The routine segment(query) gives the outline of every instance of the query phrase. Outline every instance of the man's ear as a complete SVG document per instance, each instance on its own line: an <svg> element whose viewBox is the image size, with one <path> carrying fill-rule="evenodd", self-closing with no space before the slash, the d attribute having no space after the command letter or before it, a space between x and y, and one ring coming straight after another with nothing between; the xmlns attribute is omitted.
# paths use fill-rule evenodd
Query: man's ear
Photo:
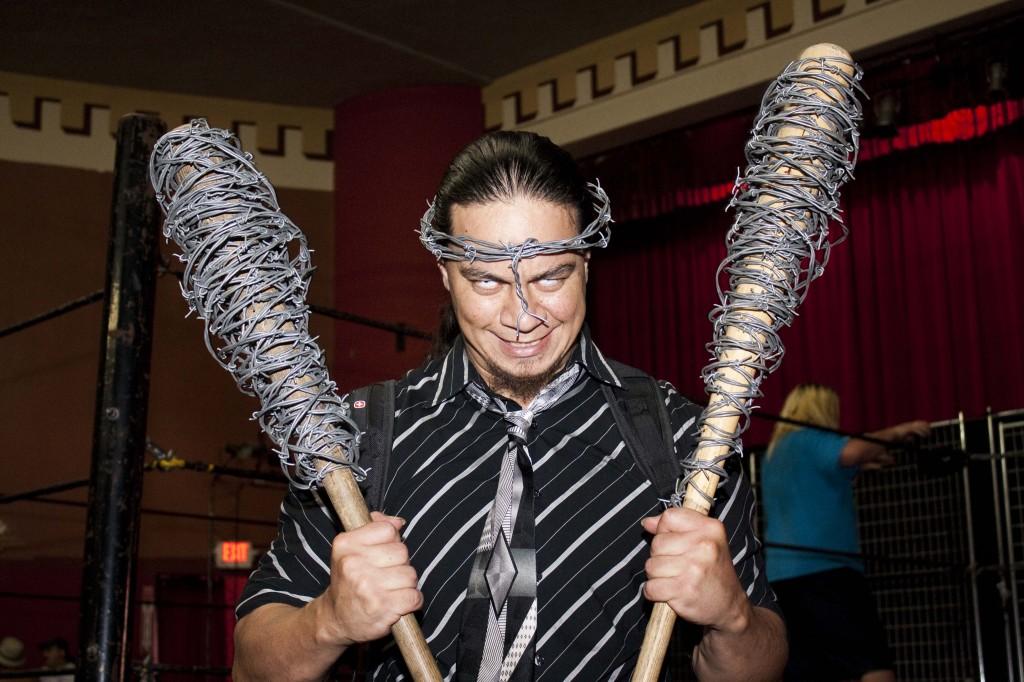
<svg viewBox="0 0 1024 682"><path fill-rule="evenodd" d="M441 274L442 282L445 289L450 292L451 291L448 273L446 266L442 263L438 261L437 266Z"/></svg>
<svg viewBox="0 0 1024 682"><path fill-rule="evenodd" d="M591 252L588 250L583 253L584 267L583 271L584 273L584 284L588 283L589 273L589 263L591 256Z"/></svg>

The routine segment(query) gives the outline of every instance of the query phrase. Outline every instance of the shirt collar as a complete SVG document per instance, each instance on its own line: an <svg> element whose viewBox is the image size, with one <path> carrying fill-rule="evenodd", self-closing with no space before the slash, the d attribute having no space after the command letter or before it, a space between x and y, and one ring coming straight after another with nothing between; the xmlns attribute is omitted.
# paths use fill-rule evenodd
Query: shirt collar
<svg viewBox="0 0 1024 682"><path fill-rule="evenodd" d="M448 352L441 361L439 385L431 404L436 405L449 399L463 390L468 383L475 381L484 386L484 382L468 357L463 338L459 335ZM578 363L590 376L604 383L621 388L621 381L592 339L588 327L584 324L568 363Z"/></svg>
<svg viewBox="0 0 1024 682"><path fill-rule="evenodd" d="M580 334L578 342L570 358L570 362L577 362L593 377L599 381L620 388L622 384L618 376L591 338L589 327L584 325Z"/></svg>
<svg viewBox="0 0 1024 682"><path fill-rule="evenodd" d="M479 379L479 374L468 358L462 336L458 335L450 348L441 361L441 365L439 370L440 376L438 387L431 404L436 405L449 399L463 389L470 382Z"/></svg>

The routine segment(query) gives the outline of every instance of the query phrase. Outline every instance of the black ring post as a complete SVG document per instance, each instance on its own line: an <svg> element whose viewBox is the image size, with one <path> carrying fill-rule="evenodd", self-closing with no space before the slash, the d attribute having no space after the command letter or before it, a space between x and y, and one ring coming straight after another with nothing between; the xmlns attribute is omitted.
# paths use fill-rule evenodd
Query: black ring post
<svg viewBox="0 0 1024 682"><path fill-rule="evenodd" d="M131 114L119 122L101 347L102 355L96 399L82 587L79 682L121 682L130 670L131 616L130 604L135 575L143 466L145 455L150 360L159 229L159 211L147 176L151 149L164 130L161 121Z"/></svg>

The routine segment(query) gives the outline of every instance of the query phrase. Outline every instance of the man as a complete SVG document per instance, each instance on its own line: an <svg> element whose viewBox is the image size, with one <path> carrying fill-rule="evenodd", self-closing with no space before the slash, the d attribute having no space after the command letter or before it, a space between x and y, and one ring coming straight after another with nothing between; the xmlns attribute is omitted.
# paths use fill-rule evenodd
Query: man
<svg viewBox="0 0 1024 682"><path fill-rule="evenodd" d="M282 507L281 532L249 583L238 610L236 680L319 680L352 644L372 642L368 680L408 679L400 658L387 639L390 626L404 614L415 613L444 677L461 680L512 680L627 679L636 661L645 626L647 601L666 601L681 618L703 627L694 651L693 666L702 679L774 679L786 658L784 628L763 575L759 547L748 523L753 499L739 472L721 487L714 512L721 521L678 508L662 511L659 493L642 473L617 426L606 395L625 390L616 367L602 356L584 327L589 248L607 243L608 200L598 186L588 190L571 157L545 138L525 133L494 133L470 145L453 160L422 226L421 240L437 258L458 331L446 353L397 382L393 442L389 462L370 475L384 476L383 510L367 526L344 534L319 494L291 490ZM698 408L662 384L677 457L687 456L694 445ZM587 225L591 196L598 201L598 217Z"/></svg>
<svg viewBox="0 0 1024 682"><path fill-rule="evenodd" d="M41 643L40 648L43 655L43 667L54 672L53 674L44 675L39 678L39 682L74 682L74 664L68 660L68 644L66 640L60 637L56 637Z"/></svg>

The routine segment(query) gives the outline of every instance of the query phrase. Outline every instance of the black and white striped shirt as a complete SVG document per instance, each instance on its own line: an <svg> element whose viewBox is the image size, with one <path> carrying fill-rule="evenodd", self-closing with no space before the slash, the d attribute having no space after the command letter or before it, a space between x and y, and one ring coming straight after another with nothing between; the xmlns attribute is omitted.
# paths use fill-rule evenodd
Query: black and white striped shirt
<svg viewBox="0 0 1024 682"><path fill-rule="evenodd" d="M619 433L600 387L603 382L621 388L620 380L584 330L571 359L587 371L559 402L537 415L526 441L534 463L539 623L536 636L536 680L627 680L637 658L649 609L642 592L650 543L639 521L662 510L657 492L640 471ZM454 678L461 610L481 529L493 500L507 440L506 425L499 414L484 409L463 390L470 381L482 382L466 356L461 338L446 356L410 373L396 385L394 440L382 511L408 519L403 534L426 602L417 616L446 681ZM325 495L291 490L282 504L279 535L252 575L236 611L239 618L265 603L281 602L300 607L327 589L331 540L341 529ZM724 523L737 574L753 604L775 608L774 596L765 579L760 544L750 524L754 496L739 471L719 488L713 513ZM679 457L687 456L694 445L699 408L662 382ZM395 646L384 646L369 668L372 681L409 679Z"/></svg>

